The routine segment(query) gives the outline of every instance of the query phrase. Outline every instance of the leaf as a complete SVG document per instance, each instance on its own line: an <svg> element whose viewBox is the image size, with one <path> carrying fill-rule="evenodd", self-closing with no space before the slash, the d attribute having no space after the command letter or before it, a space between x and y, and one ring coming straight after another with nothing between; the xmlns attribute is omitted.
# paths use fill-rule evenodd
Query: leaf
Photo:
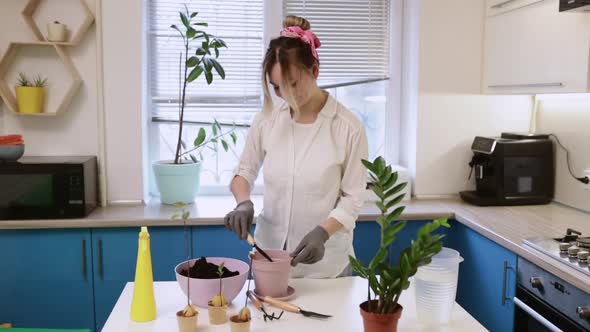
<svg viewBox="0 0 590 332"><path fill-rule="evenodd" d="M397 205L402 201L405 196L405 194L403 194L396 197L388 202L387 201L386 207L388 210Z"/></svg>
<svg viewBox="0 0 590 332"><path fill-rule="evenodd" d="M211 72L210 71L206 71L205 73L206 81L207 79L207 84L211 84L213 80L213 76Z"/></svg>
<svg viewBox="0 0 590 332"><path fill-rule="evenodd" d="M202 128L200 128L198 132L198 134L194 142L194 146L197 147L201 145L203 143L206 138L206 133L204 129Z"/></svg>
<svg viewBox="0 0 590 332"><path fill-rule="evenodd" d="M401 271L402 275L408 276L412 268L407 254L405 253L403 254L402 254L400 262Z"/></svg>
<svg viewBox="0 0 590 332"><path fill-rule="evenodd" d="M186 35L189 39L194 37L196 34L196 30L195 30L192 28L188 28L187 31Z"/></svg>
<svg viewBox="0 0 590 332"><path fill-rule="evenodd" d="M198 15L198 12L193 12L190 16L190 18L193 18Z"/></svg>
<svg viewBox="0 0 590 332"><path fill-rule="evenodd" d="M221 142L223 147L226 152L228 151L229 147L228 148L228 143L224 140L222 138Z"/></svg>
<svg viewBox="0 0 590 332"><path fill-rule="evenodd" d="M370 171L373 173L376 173L376 169L373 164L370 161L363 159L361 161L364 166Z"/></svg>
<svg viewBox="0 0 590 332"><path fill-rule="evenodd" d="M216 39L216 41L218 45L218 47L223 47L228 48L227 44L222 40L220 39Z"/></svg>
<svg viewBox="0 0 590 332"><path fill-rule="evenodd" d="M198 159L192 154L190 154L190 156L191 160L195 163L198 163Z"/></svg>
<svg viewBox="0 0 590 332"><path fill-rule="evenodd" d="M223 79L225 79L225 72L222 66L221 65L217 60L213 59L209 59L220 77Z"/></svg>
<svg viewBox="0 0 590 332"><path fill-rule="evenodd" d="M185 36L183 32L175 25L171 25L170 27L178 31L183 38L185 38Z"/></svg>
<svg viewBox="0 0 590 332"><path fill-rule="evenodd" d="M402 206L395 209L394 211L387 215L386 220L389 223L393 222L393 221L398 219L401 215L401 214L404 210L406 208Z"/></svg>
<svg viewBox="0 0 590 332"><path fill-rule="evenodd" d="M191 72L188 77L187 82L192 82L200 76L203 71L203 68L199 66L196 66Z"/></svg>
<svg viewBox="0 0 590 332"><path fill-rule="evenodd" d="M191 56L186 62L187 67L191 68L196 66L199 62L198 58L194 56Z"/></svg>
<svg viewBox="0 0 590 332"><path fill-rule="evenodd" d="M202 61L206 71L210 72L212 69L213 65L211 61L212 60L206 57L203 57Z"/></svg>
<svg viewBox="0 0 590 332"><path fill-rule="evenodd" d="M352 256L349 256L349 260L351 267L355 273L359 275L361 277L367 279L368 277L366 269L359 260Z"/></svg>
<svg viewBox="0 0 590 332"><path fill-rule="evenodd" d="M183 211L182 218L182 219L186 221L190 216L190 211Z"/></svg>
<svg viewBox="0 0 590 332"><path fill-rule="evenodd" d="M179 212L175 212L171 217L174 221L174 219L178 219L180 218L180 214Z"/></svg>
<svg viewBox="0 0 590 332"><path fill-rule="evenodd" d="M196 22L198 23L194 23L193 25L200 26L208 27L208 23L204 22Z"/></svg>
<svg viewBox="0 0 590 332"><path fill-rule="evenodd" d="M369 284L374 293L379 294L380 292L380 286L374 273L370 273L368 274Z"/></svg>
<svg viewBox="0 0 590 332"><path fill-rule="evenodd" d="M207 54L207 51L204 49L200 47L196 50L195 54L199 56L202 56Z"/></svg>
<svg viewBox="0 0 590 332"><path fill-rule="evenodd" d="M385 193L386 197L390 197L404 189L407 185L407 182L402 182L404 183L399 184L394 187L390 189Z"/></svg>
<svg viewBox="0 0 590 332"><path fill-rule="evenodd" d="M190 25L189 21L184 13L180 12L180 17L183 24L187 29L191 28Z"/></svg>
<svg viewBox="0 0 590 332"><path fill-rule="evenodd" d="M403 222L398 222L391 226L387 229L384 235L384 244L385 246L389 246L395 239L395 235L401 231L406 225L406 221L401 221Z"/></svg>
<svg viewBox="0 0 590 332"><path fill-rule="evenodd" d="M237 136L235 132L231 132L230 135L230 136L232 140L234 145L236 145L237 141Z"/></svg>
<svg viewBox="0 0 590 332"><path fill-rule="evenodd" d="M218 48L214 48L216 58L220 57L219 56L219 52Z"/></svg>
<svg viewBox="0 0 590 332"><path fill-rule="evenodd" d="M381 247L377 252L371 261L369 265L369 270L374 270L374 269L385 261L388 253L387 248L383 247Z"/></svg>
<svg viewBox="0 0 590 332"><path fill-rule="evenodd" d="M392 174L391 172L389 179L383 184L383 188L386 190L390 189L396 182L398 178L398 172L393 172Z"/></svg>
<svg viewBox="0 0 590 332"><path fill-rule="evenodd" d="M374 162L376 172L377 176L381 177L385 169L385 160L381 157L377 157Z"/></svg>
<svg viewBox="0 0 590 332"><path fill-rule="evenodd" d="M217 136L218 131L216 123L215 122L212 126L212 132L214 136Z"/></svg>

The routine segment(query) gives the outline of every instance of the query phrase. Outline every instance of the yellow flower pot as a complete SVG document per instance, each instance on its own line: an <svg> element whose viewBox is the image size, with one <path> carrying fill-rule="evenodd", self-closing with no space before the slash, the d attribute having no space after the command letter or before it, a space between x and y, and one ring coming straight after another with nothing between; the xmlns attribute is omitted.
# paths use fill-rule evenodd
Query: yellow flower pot
<svg viewBox="0 0 590 332"><path fill-rule="evenodd" d="M18 107L18 111L21 113L32 114L41 113L43 112L44 102L45 96L43 87L16 87L16 94Z"/></svg>

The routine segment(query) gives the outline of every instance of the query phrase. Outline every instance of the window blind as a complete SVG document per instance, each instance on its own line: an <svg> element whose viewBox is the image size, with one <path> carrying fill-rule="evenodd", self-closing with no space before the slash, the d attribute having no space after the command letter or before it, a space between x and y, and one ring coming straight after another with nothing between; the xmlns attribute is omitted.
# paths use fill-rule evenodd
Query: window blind
<svg viewBox="0 0 590 332"><path fill-rule="evenodd" d="M199 27L226 42L229 48L220 50L221 54L218 60L225 69L227 79L223 80L216 75L213 84L207 85L203 77L188 85L186 99L186 120L199 120L210 117L211 113L222 119L226 115L259 111L261 106L260 68L263 54L262 40L263 36L264 16L263 0L242 1L238 0L190 0L188 4L189 12L199 12L197 18L199 22L207 22L210 27ZM151 0L148 10L149 20L149 67L150 92L152 103L152 115L160 118L177 119L179 92L179 56L183 49L182 39L177 32L170 28L171 24L181 25L178 12L184 9L184 5L176 0Z"/></svg>
<svg viewBox="0 0 590 332"><path fill-rule="evenodd" d="M318 51L320 59L320 74L318 80L320 85L344 83L383 78L389 77L389 0L283 0L284 14L301 16L310 21L312 30L319 38L322 44Z"/></svg>

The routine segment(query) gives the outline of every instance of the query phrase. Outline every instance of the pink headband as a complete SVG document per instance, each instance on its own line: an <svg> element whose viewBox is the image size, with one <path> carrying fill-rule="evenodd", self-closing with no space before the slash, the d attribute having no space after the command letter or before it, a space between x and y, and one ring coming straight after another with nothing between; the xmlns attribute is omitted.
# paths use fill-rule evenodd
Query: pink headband
<svg viewBox="0 0 590 332"><path fill-rule="evenodd" d="M290 26L292 27L285 28L280 32L280 36L284 37L297 38L301 39L304 42L310 45L313 56L319 61L319 57L316 49L320 47L321 45L320 41L314 33L310 30L304 30L298 26Z"/></svg>

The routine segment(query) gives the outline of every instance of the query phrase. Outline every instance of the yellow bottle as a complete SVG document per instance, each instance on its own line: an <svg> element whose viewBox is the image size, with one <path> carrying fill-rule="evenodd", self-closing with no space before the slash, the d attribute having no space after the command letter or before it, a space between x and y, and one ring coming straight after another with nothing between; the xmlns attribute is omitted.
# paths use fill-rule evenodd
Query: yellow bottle
<svg viewBox="0 0 590 332"><path fill-rule="evenodd" d="M153 285L153 277L151 256L150 247L150 239L147 227L141 227L141 231L139 234L139 240L137 261L135 279L133 298L131 308L131 320L138 322L148 322L156 319L156 309Z"/></svg>

